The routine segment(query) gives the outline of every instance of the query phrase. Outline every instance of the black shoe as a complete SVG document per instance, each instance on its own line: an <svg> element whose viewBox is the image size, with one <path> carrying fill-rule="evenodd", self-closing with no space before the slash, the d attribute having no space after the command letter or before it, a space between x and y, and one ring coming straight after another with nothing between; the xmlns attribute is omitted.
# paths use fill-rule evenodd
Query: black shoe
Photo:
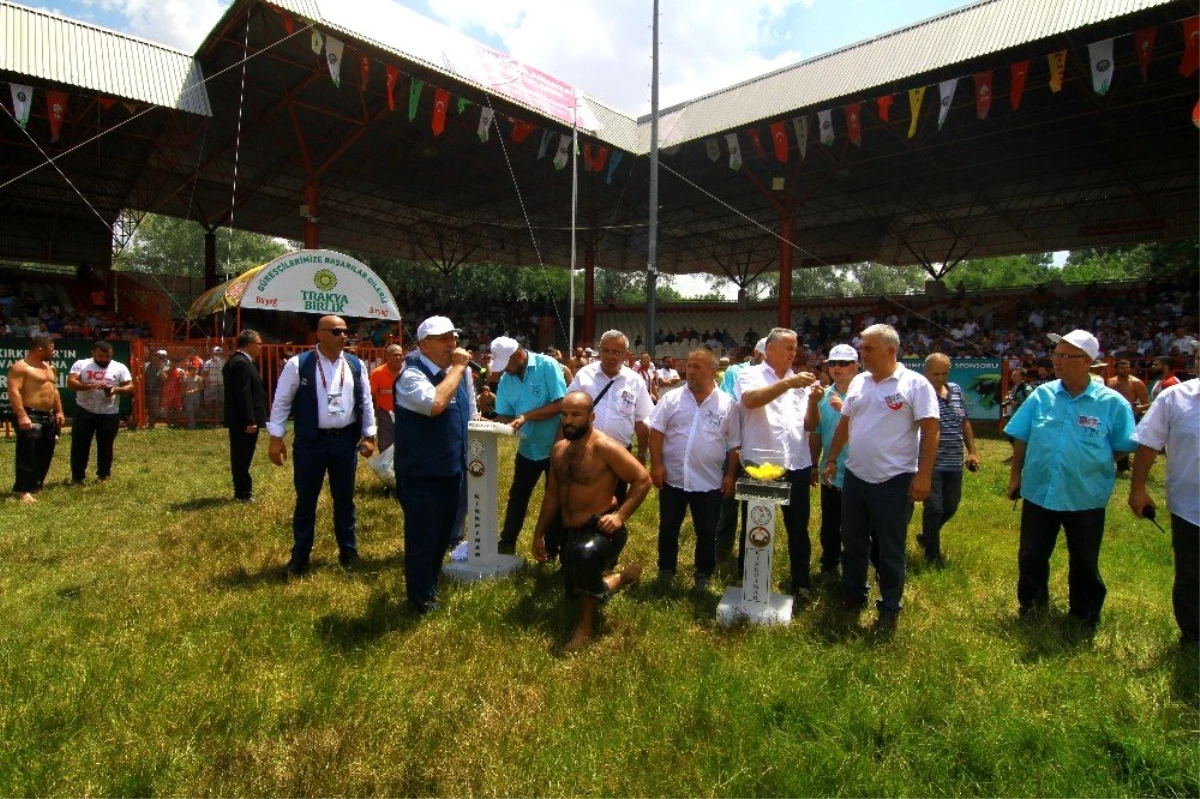
<svg viewBox="0 0 1200 799"><path fill-rule="evenodd" d="M303 576L308 572L310 565L309 560L301 560L294 558L290 560L285 569L285 576L289 579L298 578Z"/></svg>
<svg viewBox="0 0 1200 799"><path fill-rule="evenodd" d="M241 503L252 504L258 501L256 497L252 495L240 496L235 496L234 500Z"/></svg>
<svg viewBox="0 0 1200 799"><path fill-rule="evenodd" d="M927 553L925 555L925 561L931 568L942 569L947 565L944 557L941 553Z"/></svg>
<svg viewBox="0 0 1200 799"><path fill-rule="evenodd" d="M853 595L843 596L841 603L842 610L853 613L859 613L865 608L867 601L865 597Z"/></svg>
<svg viewBox="0 0 1200 799"><path fill-rule="evenodd" d="M507 542L502 540L498 542L497 549L498 554L509 555L515 555L515 542Z"/></svg>
<svg viewBox="0 0 1200 799"><path fill-rule="evenodd" d="M361 564L361 559L356 551L349 551L340 553L338 559L340 566L344 569L351 570Z"/></svg>
<svg viewBox="0 0 1200 799"><path fill-rule="evenodd" d="M432 600L425 602L418 602L409 600L410 602L419 615L425 615L438 610L439 606L436 600Z"/></svg>
<svg viewBox="0 0 1200 799"><path fill-rule="evenodd" d="M898 611L887 609L881 607L877 618L874 627L877 631L888 633L893 632L897 625L900 612Z"/></svg>
<svg viewBox="0 0 1200 799"><path fill-rule="evenodd" d="M794 613L801 611L809 607L813 604L814 600L811 590L806 588L798 588L793 591L793 604L792 609Z"/></svg>
<svg viewBox="0 0 1200 799"><path fill-rule="evenodd" d="M694 583L694 590L697 592L706 592L708 589L710 578L708 575L699 574L695 576Z"/></svg>

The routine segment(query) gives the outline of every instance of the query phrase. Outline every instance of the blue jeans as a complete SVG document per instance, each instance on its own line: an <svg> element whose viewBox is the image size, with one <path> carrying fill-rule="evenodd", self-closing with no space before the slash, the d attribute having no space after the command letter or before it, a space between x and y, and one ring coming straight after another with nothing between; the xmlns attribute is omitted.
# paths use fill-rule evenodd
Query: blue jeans
<svg viewBox="0 0 1200 799"><path fill-rule="evenodd" d="M676 571L680 530L686 511L690 508L696 539L694 561L694 570L697 577L709 577L714 573L716 562L716 526L721 507L722 497L719 490L690 492L664 483L659 492L660 521L658 536L658 570Z"/></svg>
<svg viewBox="0 0 1200 799"><path fill-rule="evenodd" d="M327 473L334 512L334 530L340 555L356 554L356 510L353 497L357 464L358 425L350 425L353 429L338 435L323 435L309 441L297 441L293 447L294 484L296 497L293 519L294 546L292 552L293 562L307 563L313 547L317 501Z"/></svg>
<svg viewBox="0 0 1200 799"><path fill-rule="evenodd" d="M906 546L907 524L910 514L909 490L914 474L903 473L878 484L865 482L847 468L842 491L843 581L845 599L849 601L865 601L869 594L868 567L872 558L872 535L878 547L877 573L882 598L878 604L882 612L897 613L902 607L902 597L906 573Z"/></svg>
<svg viewBox="0 0 1200 799"><path fill-rule="evenodd" d="M450 547L454 522L458 511L461 487L465 482L464 474L447 477L427 477L405 476L398 481L398 497L404 513L404 529L406 596L411 603L422 610L427 610L435 599L438 580L445 556Z"/></svg>

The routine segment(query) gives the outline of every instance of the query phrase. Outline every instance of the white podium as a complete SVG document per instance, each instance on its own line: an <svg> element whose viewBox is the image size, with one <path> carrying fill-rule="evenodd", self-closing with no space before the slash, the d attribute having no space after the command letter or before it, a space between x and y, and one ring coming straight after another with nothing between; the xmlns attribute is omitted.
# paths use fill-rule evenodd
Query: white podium
<svg viewBox="0 0 1200 799"><path fill-rule="evenodd" d="M470 421L468 427L467 506L465 538L468 545L468 555L465 561L448 563L443 568L443 574L448 577L469 582L510 573L525 565L519 556L498 554L498 470L497 441L499 436L513 436L514 432L510 425L487 421Z"/></svg>
<svg viewBox="0 0 1200 799"><path fill-rule="evenodd" d="M743 619L760 624L787 624L791 622L793 597L771 592L774 558L776 506L789 504L791 487L785 482L740 479L737 483L735 498L747 503L745 560L742 586L729 587L718 604L717 619L719 624L726 626Z"/></svg>

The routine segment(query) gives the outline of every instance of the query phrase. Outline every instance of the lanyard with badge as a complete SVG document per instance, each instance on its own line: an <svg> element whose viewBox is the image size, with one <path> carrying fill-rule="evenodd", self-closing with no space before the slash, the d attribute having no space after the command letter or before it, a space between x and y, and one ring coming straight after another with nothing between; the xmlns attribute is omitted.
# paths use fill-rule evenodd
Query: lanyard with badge
<svg viewBox="0 0 1200 799"><path fill-rule="evenodd" d="M345 377L344 364L340 358L334 365L338 378L338 382L335 391L330 391L327 379L326 379L320 357L317 357L317 366L321 379L322 387L326 394L327 402L327 410L330 416L339 416L345 413L342 400L342 391Z"/></svg>

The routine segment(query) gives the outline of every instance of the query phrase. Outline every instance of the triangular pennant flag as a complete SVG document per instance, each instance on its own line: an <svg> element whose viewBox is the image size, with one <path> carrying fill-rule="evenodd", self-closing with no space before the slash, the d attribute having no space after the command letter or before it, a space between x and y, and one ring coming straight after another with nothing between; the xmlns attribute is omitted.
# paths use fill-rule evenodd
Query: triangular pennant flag
<svg viewBox="0 0 1200 799"><path fill-rule="evenodd" d="M834 133L831 116L831 110L818 111L819 129L819 134L821 143L826 146L831 146L834 141Z"/></svg>
<svg viewBox="0 0 1200 799"><path fill-rule="evenodd" d="M614 150L609 161L606 176L606 184L611 185L615 171L622 160L624 153L619 150Z"/></svg>
<svg viewBox="0 0 1200 799"><path fill-rule="evenodd" d="M421 80L413 78L410 85L410 92L408 114L408 118L411 123L414 120L417 113L424 82Z"/></svg>
<svg viewBox="0 0 1200 799"><path fill-rule="evenodd" d="M1148 69L1152 56L1156 38L1156 26L1151 26L1135 32L1133 36L1139 64L1144 83L1148 76Z"/></svg>
<svg viewBox="0 0 1200 799"><path fill-rule="evenodd" d="M494 110L489 107L481 107L480 117L477 129L477 134L481 142L488 142L490 134L490 128L494 115Z"/></svg>
<svg viewBox="0 0 1200 799"><path fill-rule="evenodd" d="M57 142L60 138L62 123L65 117L66 108L68 103L68 96L67 92L55 90L47 90L46 95L52 142Z"/></svg>
<svg viewBox="0 0 1200 799"><path fill-rule="evenodd" d="M443 89L435 88L435 92L434 109L431 124L431 128L435 136L441 135L444 131L446 118L450 96L449 92Z"/></svg>
<svg viewBox="0 0 1200 799"><path fill-rule="evenodd" d="M137 110L137 106L136 103L129 101L122 101L122 104L131 116L135 114Z"/></svg>
<svg viewBox="0 0 1200 799"><path fill-rule="evenodd" d="M1110 87L1111 83L1113 67L1112 57L1113 51L1113 39L1108 39L1097 42L1089 43L1088 48L1091 65L1093 88L1096 93L1102 95L1106 94Z"/></svg>
<svg viewBox="0 0 1200 799"><path fill-rule="evenodd" d="M1065 70L1067 51L1061 50L1047 55L1047 59L1050 71L1050 75L1049 86L1052 93L1056 93L1062 90L1062 82Z"/></svg>
<svg viewBox="0 0 1200 799"><path fill-rule="evenodd" d="M389 110L394 111L395 107L394 89L399 77L399 69L389 64L386 67L386 81L387 99Z"/></svg>
<svg viewBox="0 0 1200 799"><path fill-rule="evenodd" d="M796 135L799 155L802 162L806 157L806 153L808 137L808 121L807 116L803 116L793 118L793 127Z"/></svg>
<svg viewBox="0 0 1200 799"><path fill-rule="evenodd" d="M471 101L460 96L456 101L456 113L460 115L463 114L467 107L471 105Z"/></svg>
<svg viewBox="0 0 1200 799"><path fill-rule="evenodd" d="M861 146L861 102L850 103L845 107L848 137L851 142L856 146Z"/></svg>
<svg viewBox="0 0 1200 799"><path fill-rule="evenodd" d="M16 120L21 127L26 129L30 113L33 90L32 86L17 84L13 83L11 86L11 92L13 101L14 113Z"/></svg>
<svg viewBox="0 0 1200 799"><path fill-rule="evenodd" d="M726 137L729 153L729 167L734 170L739 170L743 162L741 152L739 140L736 132L727 134Z"/></svg>
<svg viewBox="0 0 1200 799"><path fill-rule="evenodd" d="M366 55L360 55L360 59L359 63L360 67L360 85L363 90L365 90L369 82L370 64L370 58Z"/></svg>
<svg viewBox="0 0 1200 799"><path fill-rule="evenodd" d="M603 171L605 165L608 159L610 150L605 146L598 146L593 156L592 162L593 170L597 172Z"/></svg>
<svg viewBox="0 0 1200 799"><path fill-rule="evenodd" d="M331 77L336 87L340 87L340 73L341 61L343 50L343 43L331 36L327 36L325 41L326 57Z"/></svg>
<svg viewBox="0 0 1200 799"><path fill-rule="evenodd" d="M1019 109L1023 92L1028 75L1030 60L1026 60L1014 63L1010 67L1011 80L1010 97L1010 106L1014 111Z"/></svg>
<svg viewBox="0 0 1200 799"><path fill-rule="evenodd" d="M908 90L908 94L910 105L911 117L910 126L907 135L908 138L913 138L916 132L918 123L920 109L925 91L925 87L921 87Z"/></svg>
<svg viewBox="0 0 1200 799"><path fill-rule="evenodd" d="M550 130L544 130L540 142L537 156L537 160L541 160L546 154L552 134Z"/></svg>
<svg viewBox="0 0 1200 799"><path fill-rule="evenodd" d="M879 119L885 123L890 121L890 110L894 97L891 93L876 98Z"/></svg>
<svg viewBox="0 0 1200 799"><path fill-rule="evenodd" d="M1200 67L1200 16L1194 16L1182 21L1185 43L1185 50L1179 66L1179 73L1184 77L1191 77Z"/></svg>
<svg viewBox="0 0 1200 799"><path fill-rule="evenodd" d="M315 55L319 56L322 54L323 46L323 39L321 34L317 29L313 28L311 32L310 44L311 48Z"/></svg>
<svg viewBox="0 0 1200 799"><path fill-rule="evenodd" d="M1194 125L1198 128L1200 128L1200 100L1198 100L1192 111L1192 121Z"/></svg>
<svg viewBox="0 0 1200 799"><path fill-rule="evenodd" d="M590 142L584 142L582 146L582 154L584 165L584 171L593 171L593 167L592 150Z"/></svg>
<svg viewBox="0 0 1200 799"><path fill-rule="evenodd" d="M565 134L560 134L559 139L559 145L555 156L553 162L556 169L560 170L567 164L569 157L569 151L571 142L571 138Z"/></svg>
<svg viewBox="0 0 1200 799"><path fill-rule="evenodd" d="M956 77L939 83L940 104L938 120L938 129L941 130L947 118L952 104L958 80Z"/></svg>
<svg viewBox="0 0 1200 799"><path fill-rule="evenodd" d="M757 154L761 157L765 157L766 153L762 144L760 132L759 128L754 127L747 130L747 134L753 145Z"/></svg>
<svg viewBox="0 0 1200 799"><path fill-rule="evenodd" d="M103 111L107 111L110 110L116 101L115 99L101 96L97 96L97 102Z"/></svg>
<svg viewBox="0 0 1200 799"><path fill-rule="evenodd" d="M770 129L772 136L775 157L781 163L788 163L789 145L786 133L786 127L784 121L778 121L770 125Z"/></svg>
<svg viewBox="0 0 1200 799"><path fill-rule="evenodd" d="M284 26L286 34L290 36L294 33L294 18L286 11L281 11Z"/></svg>
<svg viewBox="0 0 1200 799"><path fill-rule="evenodd" d="M977 117L980 121L986 119L989 113L992 96L992 70L974 74L976 110Z"/></svg>
<svg viewBox="0 0 1200 799"><path fill-rule="evenodd" d="M710 138L705 141L706 153L710 160L714 162L718 161L720 157L720 150L718 142L716 138Z"/></svg>
<svg viewBox="0 0 1200 799"><path fill-rule="evenodd" d="M512 120L513 124L512 136L512 140L517 143L524 141L534 129L534 124L519 120Z"/></svg>

